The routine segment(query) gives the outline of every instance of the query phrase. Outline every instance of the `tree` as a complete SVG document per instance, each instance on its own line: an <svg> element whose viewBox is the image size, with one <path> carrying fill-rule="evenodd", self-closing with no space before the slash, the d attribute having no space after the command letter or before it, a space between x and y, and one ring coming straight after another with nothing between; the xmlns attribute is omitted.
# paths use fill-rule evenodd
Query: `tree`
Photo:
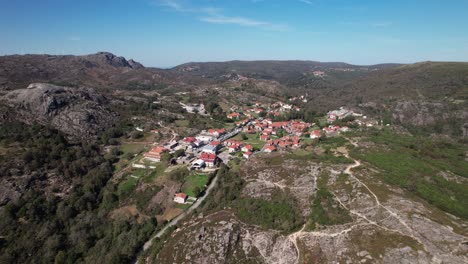
<svg viewBox="0 0 468 264"><path fill-rule="evenodd" d="M248 140L248 138L245 133L241 133L241 136L242 140Z"/></svg>
<svg viewBox="0 0 468 264"><path fill-rule="evenodd" d="M178 149L174 154L174 155L177 159L177 157L185 156L185 150L183 149Z"/></svg>
<svg viewBox="0 0 468 264"><path fill-rule="evenodd" d="M193 189L193 191L195 196L198 197L200 196L203 191L203 189L201 187L197 186Z"/></svg>

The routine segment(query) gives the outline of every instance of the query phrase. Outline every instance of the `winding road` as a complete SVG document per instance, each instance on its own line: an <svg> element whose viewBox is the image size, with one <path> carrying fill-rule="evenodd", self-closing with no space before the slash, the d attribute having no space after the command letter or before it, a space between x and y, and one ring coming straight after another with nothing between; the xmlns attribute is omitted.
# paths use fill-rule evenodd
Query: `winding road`
<svg viewBox="0 0 468 264"><path fill-rule="evenodd" d="M216 184L218 180L219 175L216 175L208 186L205 191L205 195L201 197L189 208L181 214L173 219L162 229L158 232L145 243L142 250L138 253L135 263L136 264L138 263L138 256L139 256L145 251L151 247L154 239L159 238L171 227L175 226L181 220L186 216L188 215L201 205L201 204L209 195L211 191L214 187Z"/></svg>

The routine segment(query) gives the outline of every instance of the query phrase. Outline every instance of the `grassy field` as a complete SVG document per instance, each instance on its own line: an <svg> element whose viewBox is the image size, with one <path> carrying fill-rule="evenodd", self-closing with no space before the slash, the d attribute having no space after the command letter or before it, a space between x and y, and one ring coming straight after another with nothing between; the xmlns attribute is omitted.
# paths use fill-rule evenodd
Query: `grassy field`
<svg viewBox="0 0 468 264"><path fill-rule="evenodd" d="M125 143L120 146L120 151L122 152L121 156L126 157L129 153L134 154L136 154L144 150L144 145L142 144L129 143Z"/></svg>
<svg viewBox="0 0 468 264"><path fill-rule="evenodd" d="M207 175L203 174L193 174L189 176L186 179L185 183L183 184L182 191L188 195L194 197L196 197L200 194L196 192L198 192L201 190L203 190L209 179Z"/></svg>
<svg viewBox="0 0 468 264"><path fill-rule="evenodd" d="M443 210L463 218L468 219L468 184L458 183L452 180L447 180L439 174L442 172L449 172L458 175L458 177L468 177L468 162L465 161L465 153L466 149L463 145L450 143L444 141L396 134L388 130L381 131L371 131L367 136L369 140L377 145L369 149L362 149L354 150L350 153L355 157L364 161L368 162L381 170L383 179L388 183L402 187L431 203Z"/></svg>
<svg viewBox="0 0 468 264"><path fill-rule="evenodd" d="M258 134L246 134L244 135L248 138L245 140L243 140L242 137L242 133L237 135L232 139L243 141L241 142L252 145L255 148L260 149L264 146L266 142L262 141L258 138Z"/></svg>
<svg viewBox="0 0 468 264"><path fill-rule="evenodd" d="M129 196L134 190L137 184L139 179L137 178L132 177L128 176L128 178L121 182L118 186L117 192L120 199L123 199Z"/></svg>
<svg viewBox="0 0 468 264"><path fill-rule="evenodd" d="M324 147L335 148L343 146L349 142L344 138L340 136L335 136L337 137L323 137L319 139L319 145Z"/></svg>
<svg viewBox="0 0 468 264"><path fill-rule="evenodd" d="M149 170L148 169L148 173L143 177L143 181L146 183L150 183L152 182L158 177L164 174L165 171L167 167L168 166L163 163L157 163L156 168L157 169Z"/></svg>
<svg viewBox="0 0 468 264"><path fill-rule="evenodd" d="M175 123L177 126L182 127L188 127L189 125L189 121L187 120L176 120Z"/></svg>

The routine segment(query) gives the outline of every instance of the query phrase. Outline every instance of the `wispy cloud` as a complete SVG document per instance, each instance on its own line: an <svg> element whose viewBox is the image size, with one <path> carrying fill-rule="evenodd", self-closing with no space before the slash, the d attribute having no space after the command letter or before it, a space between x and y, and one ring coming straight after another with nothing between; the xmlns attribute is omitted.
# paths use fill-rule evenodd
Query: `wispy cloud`
<svg viewBox="0 0 468 264"><path fill-rule="evenodd" d="M255 27L267 30L282 31L286 31L290 28L288 26L280 24L276 24L268 22L251 19L249 18L233 16L226 16L217 14L212 16L200 18L201 21L209 23L218 24L232 24L247 27Z"/></svg>
<svg viewBox="0 0 468 264"><path fill-rule="evenodd" d="M167 7L175 10L181 12L187 12L190 10L185 9L179 1L175 0L163 0L159 1L154 1L153 4L154 4Z"/></svg>
<svg viewBox="0 0 468 264"><path fill-rule="evenodd" d="M178 12L191 13L195 15L200 21L213 24L228 24L241 26L246 27L254 27L265 30L280 31L286 31L290 29L287 25L280 24L248 18L240 16L229 16L224 14L224 10L219 8L211 7L189 7L186 3L179 0L159 0L161 1L152 2L157 5L167 7L173 10ZM252 0L257 2L261 0Z"/></svg>
<svg viewBox="0 0 468 264"><path fill-rule="evenodd" d="M310 5L314 4L313 3L313 2L309 0L299 0L300 2Z"/></svg>

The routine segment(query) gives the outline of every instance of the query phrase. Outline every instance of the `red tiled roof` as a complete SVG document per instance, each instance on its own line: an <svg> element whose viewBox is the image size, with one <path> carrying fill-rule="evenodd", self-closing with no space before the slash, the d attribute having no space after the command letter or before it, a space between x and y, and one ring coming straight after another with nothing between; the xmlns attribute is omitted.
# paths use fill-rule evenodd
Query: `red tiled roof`
<svg viewBox="0 0 468 264"><path fill-rule="evenodd" d="M276 150L276 147L272 146L272 145L265 147L265 149L272 150L272 151Z"/></svg>
<svg viewBox="0 0 468 264"><path fill-rule="evenodd" d="M209 144L212 146L218 146L220 143L220 141L213 141Z"/></svg>
<svg viewBox="0 0 468 264"><path fill-rule="evenodd" d="M187 137L182 140L185 142L192 143L196 141L197 140L193 137Z"/></svg>
<svg viewBox="0 0 468 264"><path fill-rule="evenodd" d="M245 145L244 148L248 149L249 151L253 150L253 146L248 144L249 145Z"/></svg>
<svg viewBox="0 0 468 264"><path fill-rule="evenodd" d="M217 156L216 154L208 153L203 152L200 157L200 159L201 159L206 162L214 162L216 160Z"/></svg>
<svg viewBox="0 0 468 264"><path fill-rule="evenodd" d="M159 146L155 147L151 148L152 149L148 152L151 153L157 153L159 154L164 152L168 150L167 149L163 147Z"/></svg>

